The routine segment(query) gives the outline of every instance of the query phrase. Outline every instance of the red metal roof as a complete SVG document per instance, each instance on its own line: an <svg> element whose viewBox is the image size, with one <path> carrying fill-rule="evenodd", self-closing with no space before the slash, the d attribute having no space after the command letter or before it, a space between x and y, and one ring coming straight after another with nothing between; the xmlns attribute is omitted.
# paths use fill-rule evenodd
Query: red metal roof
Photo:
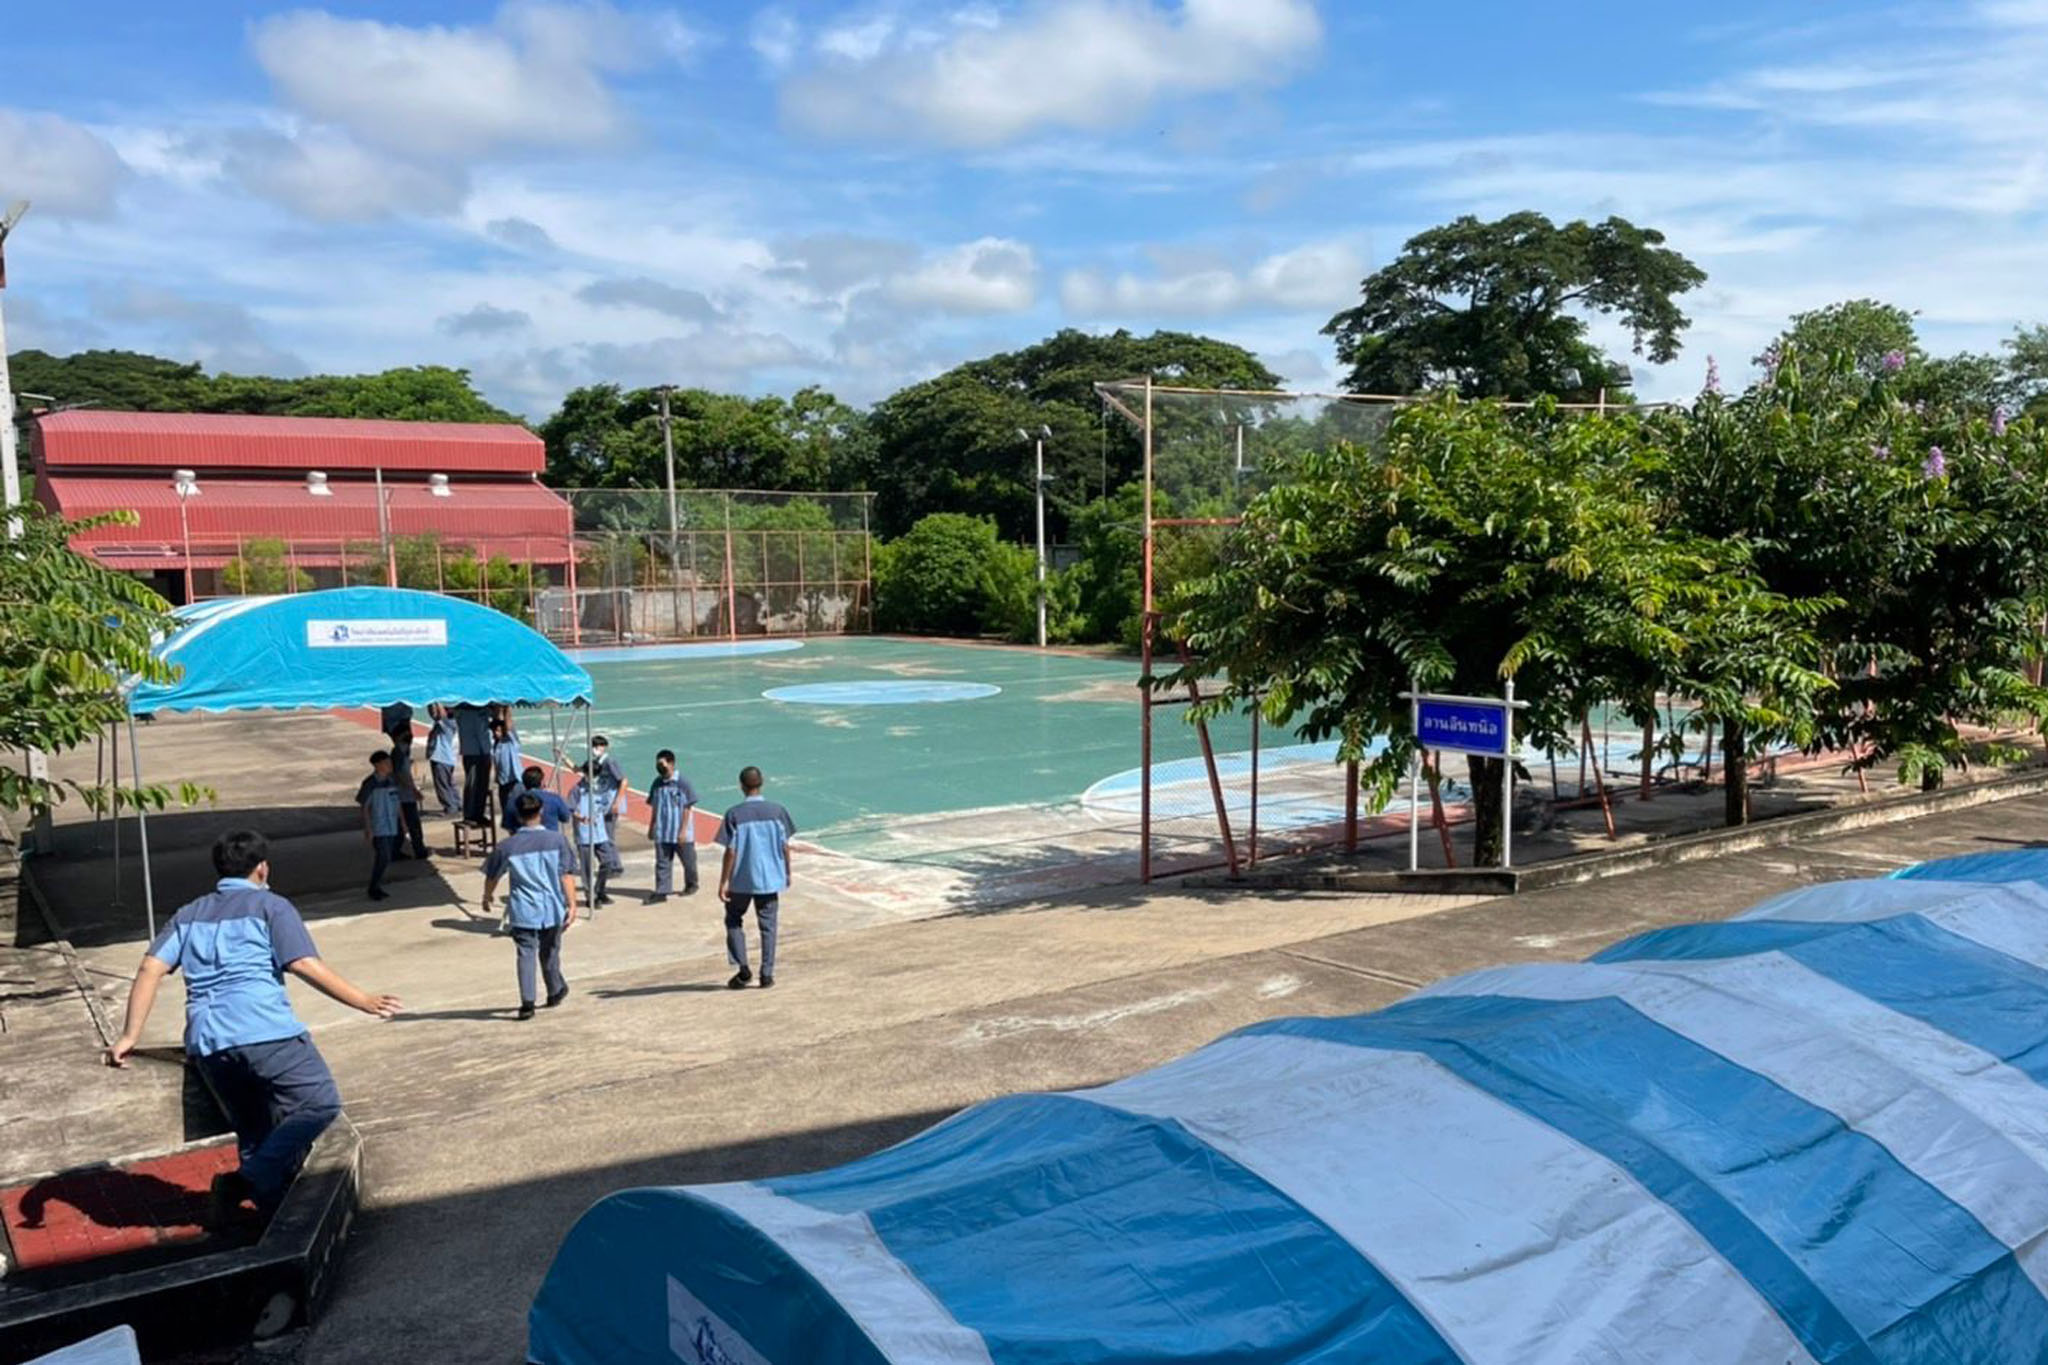
<svg viewBox="0 0 2048 1365"><path fill-rule="evenodd" d="M538 436L518 425L133 412L75 409L37 418L40 457L50 467L188 467L200 472L273 469L308 470L375 469L418 472L534 474L545 468L545 447Z"/></svg>
<svg viewBox="0 0 2048 1365"><path fill-rule="evenodd" d="M38 481L37 499L74 519L127 508L139 513L140 524L103 526L73 538L74 546L126 567L172 567L182 563L181 551L189 539L196 566L233 557L242 539L286 539L310 555L337 553L342 542L374 542L379 535L375 485L363 481L332 482L329 496L312 496L299 481L211 478L201 475L199 494L185 500L185 525L180 527L179 500L168 479L53 475ZM456 483L447 497L433 496L422 483L396 484L386 480L388 525L394 538L428 533L518 560L563 562L572 519L569 505L551 491L532 482ZM168 557L170 565L140 561Z"/></svg>

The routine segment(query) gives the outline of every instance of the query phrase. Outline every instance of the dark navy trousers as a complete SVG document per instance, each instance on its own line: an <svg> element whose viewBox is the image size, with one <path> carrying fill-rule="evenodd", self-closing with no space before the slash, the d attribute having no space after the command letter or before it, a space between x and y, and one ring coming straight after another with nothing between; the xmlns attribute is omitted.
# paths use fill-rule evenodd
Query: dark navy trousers
<svg viewBox="0 0 2048 1365"><path fill-rule="evenodd" d="M342 1110L341 1095L328 1067L307 1033L293 1038L232 1047L193 1059L199 1074L230 1122L237 1136L241 1171L253 1190L256 1204L266 1213L276 1210L311 1145Z"/></svg>

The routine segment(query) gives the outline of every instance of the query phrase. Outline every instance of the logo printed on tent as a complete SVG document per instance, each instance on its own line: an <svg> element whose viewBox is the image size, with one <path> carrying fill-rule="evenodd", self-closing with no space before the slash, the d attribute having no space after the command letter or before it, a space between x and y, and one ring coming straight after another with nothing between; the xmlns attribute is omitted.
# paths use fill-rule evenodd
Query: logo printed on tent
<svg viewBox="0 0 2048 1365"><path fill-rule="evenodd" d="M444 647L448 644L447 621L442 618L397 619L396 618L343 620L309 619L305 624L308 648L427 647Z"/></svg>

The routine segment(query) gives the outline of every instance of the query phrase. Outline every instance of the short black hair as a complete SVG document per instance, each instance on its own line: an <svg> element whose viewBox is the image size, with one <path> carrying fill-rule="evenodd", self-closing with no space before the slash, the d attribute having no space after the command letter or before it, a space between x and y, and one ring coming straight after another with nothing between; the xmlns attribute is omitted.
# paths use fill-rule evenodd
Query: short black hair
<svg viewBox="0 0 2048 1365"><path fill-rule="evenodd" d="M539 789L544 783L545 779L543 771L538 765L529 765L522 771L522 785L529 789Z"/></svg>
<svg viewBox="0 0 2048 1365"><path fill-rule="evenodd" d="M665 748L659 751L656 755L657 761L666 760L673 763L676 756L672 750Z"/></svg>
<svg viewBox="0 0 2048 1365"><path fill-rule="evenodd" d="M739 777L739 784L743 792L752 792L760 790L763 785L763 774L757 766L749 765L741 770Z"/></svg>
<svg viewBox="0 0 2048 1365"><path fill-rule="evenodd" d="M538 820L543 805L538 797L530 792L526 792L517 797L513 804L515 813L522 824L530 824Z"/></svg>
<svg viewBox="0 0 2048 1365"><path fill-rule="evenodd" d="M389 751L380 749L371 755L369 761L372 766L381 763L391 761L392 756Z"/></svg>
<svg viewBox="0 0 2048 1365"><path fill-rule="evenodd" d="M591 741L592 747L601 746L609 747L609 740L604 734L597 734Z"/></svg>
<svg viewBox="0 0 2048 1365"><path fill-rule="evenodd" d="M223 833L214 843L211 854L217 876L239 878L246 877L269 858L267 841L261 833L247 829L235 829Z"/></svg>

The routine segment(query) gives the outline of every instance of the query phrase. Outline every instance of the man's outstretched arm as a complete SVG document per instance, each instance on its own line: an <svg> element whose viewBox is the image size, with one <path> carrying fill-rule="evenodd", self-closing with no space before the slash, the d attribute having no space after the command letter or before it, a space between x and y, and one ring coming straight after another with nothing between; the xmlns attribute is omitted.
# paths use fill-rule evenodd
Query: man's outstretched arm
<svg viewBox="0 0 2048 1365"><path fill-rule="evenodd" d="M135 976L127 1004L123 1032L107 1052L108 1065L125 1069L128 1056L138 1044L150 1013L160 984L170 970L168 964L153 956L145 956Z"/></svg>
<svg viewBox="0 0 2048 1365"><path fill-rule="evenodd" d="M386 994L373 995L358 988L330 968L318 956L299 957L287 965L287 970L337 1002L383 1019L391 1018L402 1010L402 1002L397 996Z"/></svg>

